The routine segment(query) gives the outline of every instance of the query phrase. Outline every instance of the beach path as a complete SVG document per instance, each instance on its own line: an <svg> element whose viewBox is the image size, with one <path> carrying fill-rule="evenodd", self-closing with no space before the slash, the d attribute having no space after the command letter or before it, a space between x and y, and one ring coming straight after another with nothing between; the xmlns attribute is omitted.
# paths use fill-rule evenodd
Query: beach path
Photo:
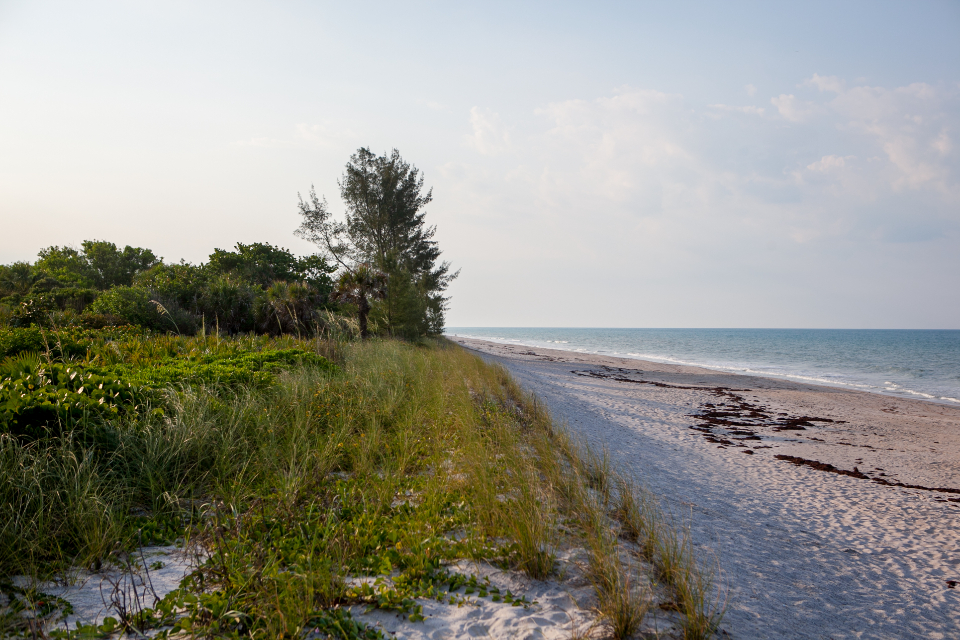
<svg viewBox="0 0 960 640"><path fill-rule="evenodd" d="M960 638L960 440L960 410L930 403L679 366L451 337L455 341L506 367L522 386L545 402L556 420L598 450L606 447L614 462L658 496L664 508L685 522L706 566L717 566L729 602L721 629L734 638Z"/></svg>

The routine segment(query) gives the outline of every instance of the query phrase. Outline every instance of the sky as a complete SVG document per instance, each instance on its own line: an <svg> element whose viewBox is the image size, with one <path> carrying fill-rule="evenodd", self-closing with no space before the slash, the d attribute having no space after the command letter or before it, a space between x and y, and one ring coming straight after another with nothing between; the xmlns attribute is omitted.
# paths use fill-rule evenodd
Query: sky
<svg viewBox="0 0 960 640"><path fill-rule="evenodd" d="M297 202L312 186L342 213L337 182L350 155L362 146L382 154L394 148L421 170L435 197L426 212L444 256L461 274L449 289L448 326L926 328L960 328L960 2L429 2L61 2L0 0L0 263L35 259L40 248L97 239L150 248L167 261L203 262L213 250L240 243L269 242L305 256L316 248L292 235L300 222Z"/></svg>

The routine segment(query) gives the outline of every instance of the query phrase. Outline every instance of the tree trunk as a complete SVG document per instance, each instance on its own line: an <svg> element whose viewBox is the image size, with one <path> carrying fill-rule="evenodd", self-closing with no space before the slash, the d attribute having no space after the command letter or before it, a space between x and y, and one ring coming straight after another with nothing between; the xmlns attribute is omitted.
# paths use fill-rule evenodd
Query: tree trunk
<svg viewBox="0 0 960 640"><path fill-rule="evenodd" d="M365 295L361 295L358 305L358 309L360 332L361 338L365 340L369 335L367 324L367 319L370 309L370 305Z"/></svg>

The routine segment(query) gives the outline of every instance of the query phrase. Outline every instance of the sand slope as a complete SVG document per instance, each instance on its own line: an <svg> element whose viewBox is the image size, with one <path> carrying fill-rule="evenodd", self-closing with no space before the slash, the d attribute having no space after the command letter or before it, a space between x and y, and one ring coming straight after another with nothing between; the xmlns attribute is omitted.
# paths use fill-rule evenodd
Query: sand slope
<svg viewBox="0 0 960 640"><path fill-rule="evenodd" d="M714 556L729 590L729 609L722 628L737 638L960 638L960 586L950 587L960 576L960 497L960 409L923 402L687 367L453 338L460 343L507 367L523 386L543 399L556 417L594 446L608 448L615 460L662 497L665 506L688 519L695 542L706 554Z"/></svg>

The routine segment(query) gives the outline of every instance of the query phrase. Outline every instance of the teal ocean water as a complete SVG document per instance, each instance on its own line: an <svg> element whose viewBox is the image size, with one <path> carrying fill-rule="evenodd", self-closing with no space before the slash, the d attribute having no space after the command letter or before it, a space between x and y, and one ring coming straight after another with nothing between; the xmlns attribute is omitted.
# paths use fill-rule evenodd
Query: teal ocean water
<svg viewBox="0 0 960 640"><path fill-rule="evenodd" d="M784 329L614 329L447 327L444 333L507 343L698 366L723 371L789 379L797 381L846 387L864 391L925 400L960 406L960 330L848 330Z"/></svg>

